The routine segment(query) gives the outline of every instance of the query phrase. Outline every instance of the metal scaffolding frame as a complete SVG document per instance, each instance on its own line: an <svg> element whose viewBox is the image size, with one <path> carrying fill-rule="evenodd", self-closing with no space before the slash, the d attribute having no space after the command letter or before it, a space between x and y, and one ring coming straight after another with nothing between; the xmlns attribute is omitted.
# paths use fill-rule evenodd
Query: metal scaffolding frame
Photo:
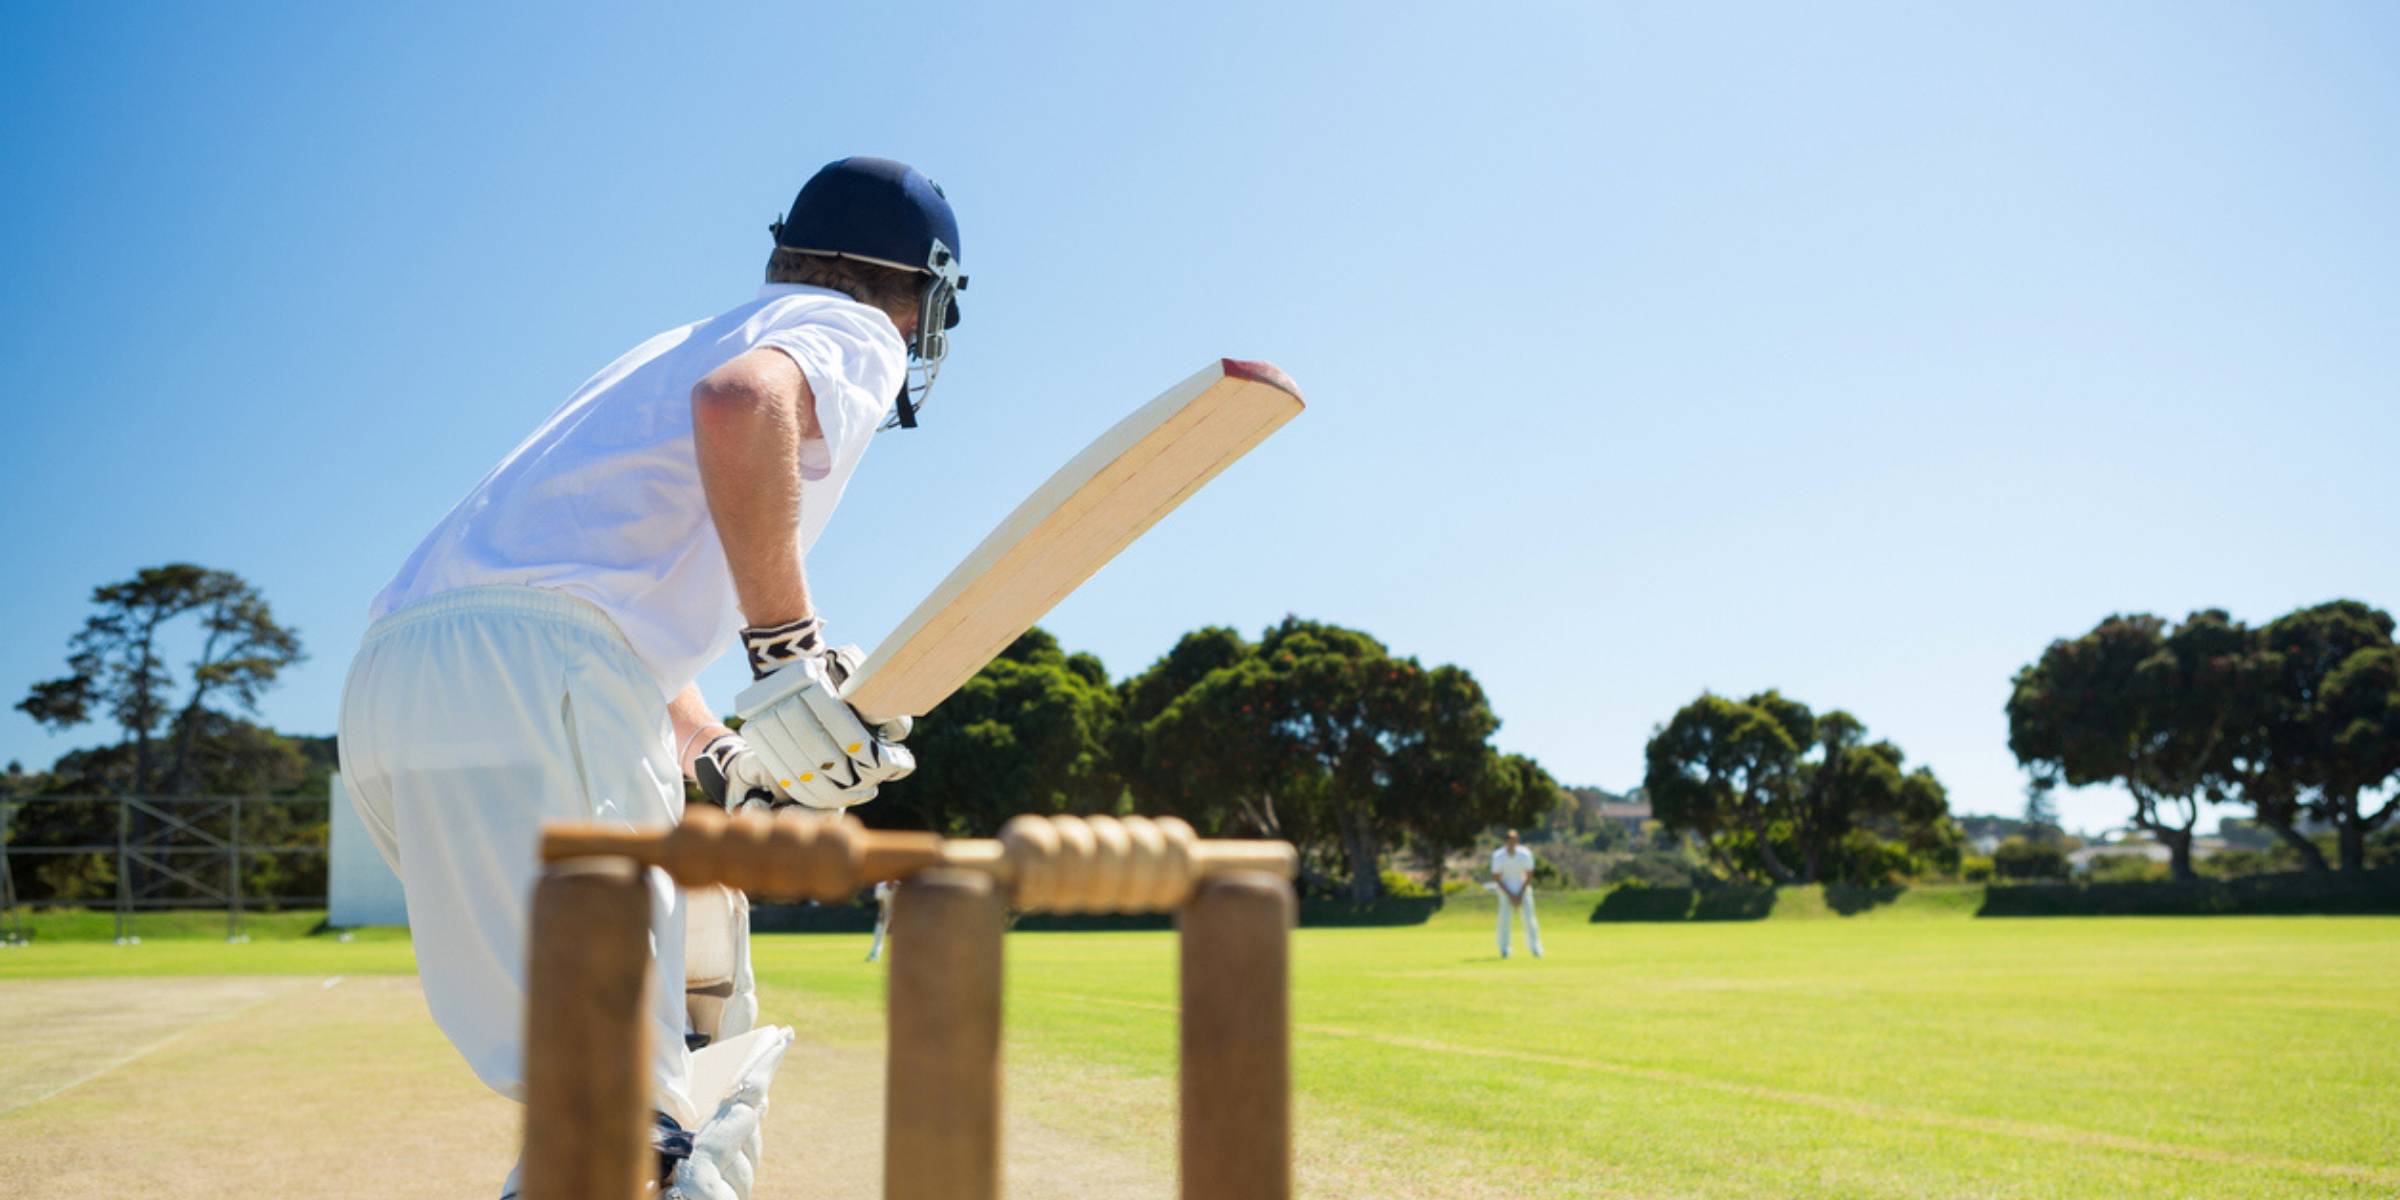
<svg viewBox="0 0 2400 1200"><path fill-rule="evenodd" d="M26 944L30 939L24 929L17 899L13 870L7 850L9 845L9 807L5 798L0 798L0 947Z"/></svg>
<svg viewBox="0 0 2400 1200"><path fill-rule="evenodd" d="M329 853L328 844L262 844L243 841L242 816L245 805L326 808L329 798L302 796L0 796L0 940L13 945L27 940L12 860L21 855L109 854L115 856L117 944L137 943L131 924L136 911L175 908L223 908L227 915L227 941L244 941L244 914L251 901L324 903L323 895L252 897L243 892L241 869L245 856ZM13 812L41 804L115 804L115 841L57 846L21 846L14 841Z"/></svg>

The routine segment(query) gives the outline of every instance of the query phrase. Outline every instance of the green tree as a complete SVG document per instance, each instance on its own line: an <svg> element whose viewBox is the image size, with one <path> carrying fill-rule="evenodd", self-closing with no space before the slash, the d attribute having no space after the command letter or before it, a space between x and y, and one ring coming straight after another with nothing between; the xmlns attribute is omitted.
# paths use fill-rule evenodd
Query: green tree
<svg viewBox="0 0 2400 1200"><path fill-rule="evenodd" d="M304 659L297 632L277 624L259 591L236 575L184 563L139 570L133 579L96 588L91 599L99 610L71 640L68 676L35 684L17 707L51 729L73 728L103 711L122 729L129 756L123 789L137 793L180 794L190 789L203 733L226 715L211 705L227 704L255 714L260 695L277 680L281 670ZM201 648L189 663L180 707L172 699L178 683L162 642L186 624L195 626ZM170 737L163 754L155 741L163 726Z"/></svg>
<svg viewBox="0 0 2400 1200"><path fill-rule="evenodd" d="M1122 689L1126 724L1119 741L1121 767L1141 808L1184 816L1206 832L1266 833L1292 840L1315 862L1339 863L1350 898L1369 901L1381 892L1380 859L1396 840L1410 837L1422 848L1463 844L1484 826L1538 812L1553 802L1549 791L1529 787L1523 769L1501 758L1488 742L1499 723L1471 674L1454 666L1427 668L1361 632L1294 617L1268 630L1254 647L1223 628L1198 631Z"/></svg>
<svg viewBox="0 0 2400 1200"><path fill-rule="evenodd" d="M2051 643L2038 662L2019 671L2007 707L2012 751L2038 788L2116 783L2136 801L2133 822L2169 848L2172 874L2179 880L2192 879L2191 844L2203 802L2235 797L2246 772L2241 762L2242 732L2260 720L2261 682L2271 665L2246 628L2219 610L2205 610L2173 627L2149 614L2111 616L2082 637Z"/></svg>
<svg viewBox="0 0 2400 1200"><path fill-rule="evenodd" d="M232 573L179 563L139 570L132 579L95 588L91 599L97 610L71 640L67 676L35 684L16 707L52 729L72 728L103 714L121 729L116 770L82 770L83 778L123 793L181 795L197 791L204 762L215 752L208 735L231 719L224 706L255 714L259 698L285 668L304 659L297 632L278 624L257 589ZM168 640L196 640L199 648L180 681L168 658ZM160 885L155 872L140 870L131 884L146 893ZM155 822L147 816L135 820L135 836L147 836Z"/></svg>
<svg viewBox="0 0 2400 1200"><path fill-rule="evenodd" d="M1532 828L1554 811L1573 805L1573 799L1535 759L1517 754L1501 754L1483 742L1449 750L1424 768L1404 766L1401 777L1410 783L1393 791L1393 815L1428 868L1429 886L1437 896L1444 886L1444 865L1451 851L1473 845L1478 835L1493 827Z"/></svg>
<svg viewBox="0 0 2400 1200"><path fill-rule="evenodd" d="M1735 846L1741 844L1775 884L1792 884L1800 881L1775 849L1772 830L1779 818L1801 755L1801 745L1787 719L1782 698L1771 691L1741 702L1706 693L1682 708L1647 742L1644 786L1658 822L1696 835L1720 865L1738 874L1751 873L1736 861Z"/></svg>
<svg viewBox="0 0 2400 1200"><path fill-rule="evenodd" d="M1028 631L919 722L909 740L920 765L912 775L887 787L878 801L856 811L871 824L912 826L956 836L991 836L1009 816L1022 812L1113 813L1123 787L1110 767L1106 746L1117 702L1103 666L1094 655L1064 653L1053 636L1038 627Z"/></svg>
<svg viewBox="0 0 2400 1200"><path fill-rule="evenodd" d="M1901 864L1948 849L1949 867L1955 867L1957 836L1949 820L1946 790L1928 768L1904 772L1905 754L1891 741L1866 742L1863 723L1839 709L1814 719L1815 761L1801 763L1790 824L1792 840L1800 847L1804 880L1824 879L1827 856L1839 854L1843 866L1831 875L1843 882L1870 886L1888 882ZM1886 855L1886 841L1897 843Z"/></svg>
<svg viewBox="0 0 2400 1200"><path fill-rule="evenodd" d="M2065 879L2070 872L2069 858L2063 844L2053 840L2031 840L2024 837L2011 837L2002 841L1993 853L1993 869L2001 878L2018 879Z"/></svg>
<svg viewBox="0 0 2400 1200"><path fill-rule="evenodd" d="M1305 848L1316 843L1315 809L1294 799L1311 781L1281 774L1265 749L1266 721L1248 705L1246 693L1264 672L1254 661L1256 647L1231 628L1211 625L1185 635L1149 669L1119 685L1119 719L1112 737L1112 755L1141 812L1184 817L1205 835L1283 838Z"/></svg>
<svg viewBox="0 0 2400 1200"><path fill-rule="evenodd" d="M187 796L290 797L303 803L258 803L241 805L242 885L246 897L320 895L326 893L328 815L323 805L336 756L334 737L289 736L238 718L208 712L200 718L188 774ZM113 801L52 802L15 808L10 839L19 846L112 845L118 839L119 805ZM12 778L13 791L52 797L95 796L132 792L132 746L106 745L62 754L50 772ZM19 881L28 899L73 900L105 895L116 886L114 851L92 854L39 855ZM174 877L138 872L131 883L148 899L195 899L201 894ZM233 835L230 809L183 810L194 828L221 839ZM130 831L139 836L152 827L139 823Z"/></svg>
<svg viewBox="0 0 2400 1200"><path fill-rule="evenodd" d="M1646 789L1658 821L1697 834L1720 864L1740 875L1762 874L1779 886L1825 881L1875 885L1927 867L1955 868L1960 837L1948 817L1946 790L1927 768L1905 771L1905 754L1889 740L1869 742L1862 722L1840 709L1817 715L1805 705L1771 690L1737 701L1706 693L1680 710L1654 735L1646 749Z"/></svg>
<svg viewBox="0 0 2400 1200"><path fill-rule="evenodd" d="M2322 854L2292 827L2304 813L2333 826L2342 870L2365 869L2367 837L2400 811L2400 795L2370 810L2361 801L2400 771L2400 687L2392 682L2399 669L2391 615L2358 602L2344 599L2297 611L2267 625L2262 636L2270 666L2250 770L2243 778L2245 792L2262 823L2276 830L2312 867L2323 868Z"/></svg>

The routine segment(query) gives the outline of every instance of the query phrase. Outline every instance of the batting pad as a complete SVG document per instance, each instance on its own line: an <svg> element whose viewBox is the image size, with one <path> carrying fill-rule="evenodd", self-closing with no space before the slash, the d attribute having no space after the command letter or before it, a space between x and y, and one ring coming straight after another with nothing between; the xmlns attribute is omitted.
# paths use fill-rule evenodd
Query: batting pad
<svg viewBox="0 0 2400 1200"><path fill-rule="evenodd" d="M714 886L691 889L687 893L685 958L686 988L697 989L734 981L748 931L746 898L726 887Z"/></svg>
<svg viewBox="0 0 2400 1200"><path fill-rule="evenodd" d="M795 1036L791 1027L766 1026L703 1048L691 1057L690 1093L707 1114L693 1134L694 1153L676 1167L666 1200L749 1200L763 1148L762 1120L772 1079Z"/></svg>

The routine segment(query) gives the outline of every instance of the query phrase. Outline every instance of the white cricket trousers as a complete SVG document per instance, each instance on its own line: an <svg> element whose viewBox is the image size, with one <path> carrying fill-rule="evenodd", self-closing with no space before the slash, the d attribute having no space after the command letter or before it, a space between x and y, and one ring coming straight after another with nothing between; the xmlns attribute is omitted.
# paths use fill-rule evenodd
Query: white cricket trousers
<svg viewBox="0 0 2400 1200"><path fill-rule="evenodd" d="M414 947L430 1014L485 1084L511 1099L523 1100L528 927L541 824L553 820L595 820L635 827L669 827L681 817L683 795L661 689L599 608L561 593L523 587L481 587L440 594L387 615L369 628L345 684L339 724L339 753L347 790L373 839L402 881ZM658 1107L692 1129L698 1122L688 1092L689 1057L685 1047L684 904L680 891L653 869L653 1071Z"/></svg>
<svg viewBox="0 0 2400 1200"><path fill-rule="evenodd" d="M1524 890L1521 902L1512 902L1505 891L1497 891L1498 903L1497 941L1501 957L1508 957L1511 946L1511 910L1521 909L1527 947L1536 958L1543 955L1535 909L1534 895L1529 885Z"/></svg>

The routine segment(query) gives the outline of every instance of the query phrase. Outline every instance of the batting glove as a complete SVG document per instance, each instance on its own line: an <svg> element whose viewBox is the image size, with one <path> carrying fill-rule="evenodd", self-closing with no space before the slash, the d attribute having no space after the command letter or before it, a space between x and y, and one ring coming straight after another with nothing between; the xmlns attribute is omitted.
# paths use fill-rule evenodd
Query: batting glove
<svg viewBox="0 0 2400 1200"><path fill-rule="evenodd" d="M793 797L778 786L774 771L757 755L748 742L737 734L727 733L710 742L695 763L695 778L707 799L733 814L756 809L770 812L797 803Z"/></svg>
<svg viewBox="0 0 2400 1200"><path fill-rule="evenodd" d="M839 687L863 658L856 647L824 648L821 623L812 619L773 629L744 631L744 640L757 681L736 699L745 737L777 788L811 808L840 809L874 798L880 784L913 772L914 758L899 742L910 730L905 717L871 726L839 696Z"/></svg>

